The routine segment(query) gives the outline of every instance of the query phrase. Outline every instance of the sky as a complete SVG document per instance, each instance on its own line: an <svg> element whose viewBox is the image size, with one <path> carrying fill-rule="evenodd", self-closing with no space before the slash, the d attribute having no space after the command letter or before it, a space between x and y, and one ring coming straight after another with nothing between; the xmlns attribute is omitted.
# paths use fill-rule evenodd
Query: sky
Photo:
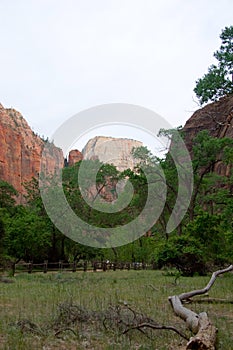
<svg viewBox="0 0 233 350"><path fill-rule="evenodd" d="M205 74L209 66L216 61L212 55L219 47L221 43L219 35L226 26L232 25L233 0L48 0L0 0L0 11L1 15L0 28L0 102L7 108L13 108L20 111L34 131L44 137L50 137L61 124L77 113L94 106L111 103L121 103L134 104L150 109L163 117L174 127L184 125L186 121L198 107L197 100L193 91L196 80ZM139 138L146 144L146 135L136 135L135 130L104 128L86 134L77 144L77 148L82 148L88 139L97 133L120 137Z"/></svg>

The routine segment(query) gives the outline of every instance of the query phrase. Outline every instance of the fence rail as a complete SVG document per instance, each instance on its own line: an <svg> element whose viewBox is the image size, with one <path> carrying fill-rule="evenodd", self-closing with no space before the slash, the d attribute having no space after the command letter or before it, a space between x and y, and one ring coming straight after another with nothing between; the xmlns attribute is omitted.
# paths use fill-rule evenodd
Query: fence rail
<svg viewBox="0 0 233 350"><path fill-rule="evenodd" d="M69 263L61 261L57 262L50 262L46 261L43 263L35 263L31 262L25 263L19 263L14 265L14 273L19 272L25 272L30 273L41 272L45 273L50 272L63 272L68 271L72 272L81 271L94 271L92 272L112 270L114 271L119 270L129 270L131 269L136 270L140 270L155 269L156 267L152 264L139 263L129 262L120 262L92 261L94 262L86 261L81 262L83 263L77 262Z"/></svg>

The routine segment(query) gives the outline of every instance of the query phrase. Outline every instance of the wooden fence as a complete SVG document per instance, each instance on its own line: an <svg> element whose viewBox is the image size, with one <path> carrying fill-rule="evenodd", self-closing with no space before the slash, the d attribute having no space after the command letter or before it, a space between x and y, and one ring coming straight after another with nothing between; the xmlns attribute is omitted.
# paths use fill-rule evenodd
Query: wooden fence
<svg viewBox="0 0 233 350"><path fill-rule="evenodd" d="M14 268L14 272L26 272L28 273L41 272L45 273L50 272L63 272L68 271L72 272L81 271L92 271L94 272L101 271L114 270L112 271L121 270L128 270L132 269L137 270L156 269L154 265L142 263L122 262L94 261L92 262L88 261L78 262L69 263L61 261L57 262L52 262L44 261L44 263L39 263L27 262L29 263L22 262L15 264Z"/></svg>

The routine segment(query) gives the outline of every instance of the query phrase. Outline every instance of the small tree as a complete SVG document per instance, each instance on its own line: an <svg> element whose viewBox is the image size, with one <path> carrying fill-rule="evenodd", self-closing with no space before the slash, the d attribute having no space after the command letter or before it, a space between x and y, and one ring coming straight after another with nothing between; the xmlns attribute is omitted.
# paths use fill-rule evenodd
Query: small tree
<svg viewBox="0 0 233 350"><path fill-rule="evenodd" d="M211 65L208 70L208 73L201 78L197 80L194 90L198 98L201 105L209 101L214 101L225 95L233 94L233 84L232 80L233 74L233 26L225 28L222 32L220 36L222 43L219 50L214 53L214 57L217 59L218 63L217 65Z"/></svg>
<svg viewBox="0 0 233 350"><path fill-rule="evenodd" d="M5 181L4 181L0 179L0 208L8 208L6 209L12 208L15 204L15 197L17 196L17 192L13 186Z"/></svg>

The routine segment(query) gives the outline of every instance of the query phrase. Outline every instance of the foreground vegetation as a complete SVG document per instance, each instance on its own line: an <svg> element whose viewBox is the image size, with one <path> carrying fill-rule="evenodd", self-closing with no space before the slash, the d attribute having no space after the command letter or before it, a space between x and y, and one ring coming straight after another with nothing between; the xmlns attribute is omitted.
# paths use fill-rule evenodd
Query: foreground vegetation
<svg viewBox="0 0 233 350"><path fill-rule="evenodd" d="M93 349L104 350L120 349L161 350L176 349L187 342L174 332L167 330L147 330L145 335L138 330L131 330L123 335L124 327L110 317L120 309L126 314L130 310L153 319L156 324L174 326L189 338L191 333L186 330L184 322L175 316L168 301L168 296L203 287L209 281L209 276L180 277L176 282L174 274L168 271L126 271L89 272L41 274L19 274L12 278L8 278L4 281L14 283L1 283L0 296L0 349L18 350L37 349ZM205 299L197 297L196 302L189 306L197 312L206 311L212 321L218 329L218 349L227 350L232 348L233 331L232 278L232 274L228 273L218 279ZM75 310L79 310L79 318L71 317ZM222 299L212 303L208 302L209 298Z"/></svg>

